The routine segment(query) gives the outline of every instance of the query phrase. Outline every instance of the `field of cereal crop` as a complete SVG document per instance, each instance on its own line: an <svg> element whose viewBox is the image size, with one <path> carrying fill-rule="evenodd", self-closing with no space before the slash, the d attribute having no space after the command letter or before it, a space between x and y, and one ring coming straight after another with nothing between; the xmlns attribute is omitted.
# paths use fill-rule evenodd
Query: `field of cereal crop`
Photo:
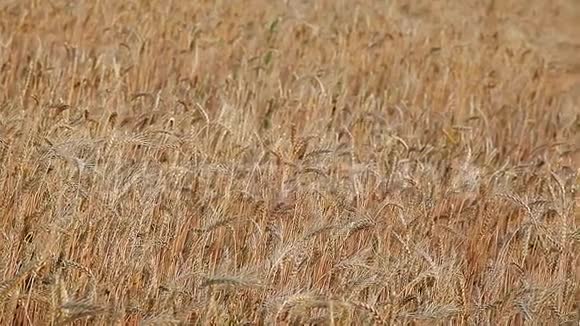
<svg viewBox="0 0 580 326"><path fill-rule="evenodd" d="M204 1L152 0L115 1L111 0L0 0L0 325L430 325L578 325L580 318L580 199L578 194L580 159L580 2L572 0L485 0L364 0L226 0Z"/></svg>

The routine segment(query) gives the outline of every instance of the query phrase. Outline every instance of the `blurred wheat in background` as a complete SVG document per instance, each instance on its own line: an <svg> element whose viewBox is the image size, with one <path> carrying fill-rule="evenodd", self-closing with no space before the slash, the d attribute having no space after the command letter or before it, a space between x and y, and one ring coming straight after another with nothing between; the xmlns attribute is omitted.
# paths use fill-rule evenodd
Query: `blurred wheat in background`
<svg viewBox="0 0 580 326"><path fill-rule="evenodd" d="M139 325L187 324L200 325L340 325L365 324L414 325L454 324L482 325L523 324L578 325L580 318L580 218L577 192L580 157L580 4L576 1L423 1L295 0L193 1L137 0L63 1L0 0L0 325L118 324Z"/></svg>

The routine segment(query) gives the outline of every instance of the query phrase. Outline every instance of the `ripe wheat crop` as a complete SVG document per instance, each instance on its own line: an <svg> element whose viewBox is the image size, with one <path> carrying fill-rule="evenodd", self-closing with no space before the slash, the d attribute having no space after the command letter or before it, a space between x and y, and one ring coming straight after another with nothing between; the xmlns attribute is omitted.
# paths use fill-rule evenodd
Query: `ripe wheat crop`
<svg viewBox="0 0 580 326"><path fill-rule="evenodd" d="M287 0L175 1L149 0L117 1L0 1L0 325L435 325L577 325L580 320L580 219L577 190L580 161L580 6L575 0L439 1Z"/></svg>

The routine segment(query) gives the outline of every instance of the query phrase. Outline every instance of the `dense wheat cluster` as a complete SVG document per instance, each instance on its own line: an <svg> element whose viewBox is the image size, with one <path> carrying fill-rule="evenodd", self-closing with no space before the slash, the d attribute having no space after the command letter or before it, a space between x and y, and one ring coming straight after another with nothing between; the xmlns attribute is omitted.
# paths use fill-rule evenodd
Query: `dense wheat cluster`
<svg viewBox="0 0 580 326"><path fill-rule="evenodd" d="M527 324L576 325L580 319L580 219L576 192L580 159L580 5L575 1L426 1L300 0L171 1L159 0L43 1L0 1L0 324L31 325L93 324L126 325L340 325Z"/></svg>

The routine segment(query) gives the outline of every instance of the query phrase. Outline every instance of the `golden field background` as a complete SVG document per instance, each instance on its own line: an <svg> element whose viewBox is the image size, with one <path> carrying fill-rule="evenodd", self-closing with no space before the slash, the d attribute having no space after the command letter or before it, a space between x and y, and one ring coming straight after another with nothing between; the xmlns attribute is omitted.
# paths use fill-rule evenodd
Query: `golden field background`
<svg viewBox="0 0 580 326"><path fill-rule="evenodd" d="M280 1L257 0L209 1L3 1L0 9L0 324L29 325L97 324L140 325L348 325L352 324L419 325L447 324L484 325L578 325L580 318L580 237L577 190L580 161L580 4L576 1L364 1L360 0Z"/></svg>

